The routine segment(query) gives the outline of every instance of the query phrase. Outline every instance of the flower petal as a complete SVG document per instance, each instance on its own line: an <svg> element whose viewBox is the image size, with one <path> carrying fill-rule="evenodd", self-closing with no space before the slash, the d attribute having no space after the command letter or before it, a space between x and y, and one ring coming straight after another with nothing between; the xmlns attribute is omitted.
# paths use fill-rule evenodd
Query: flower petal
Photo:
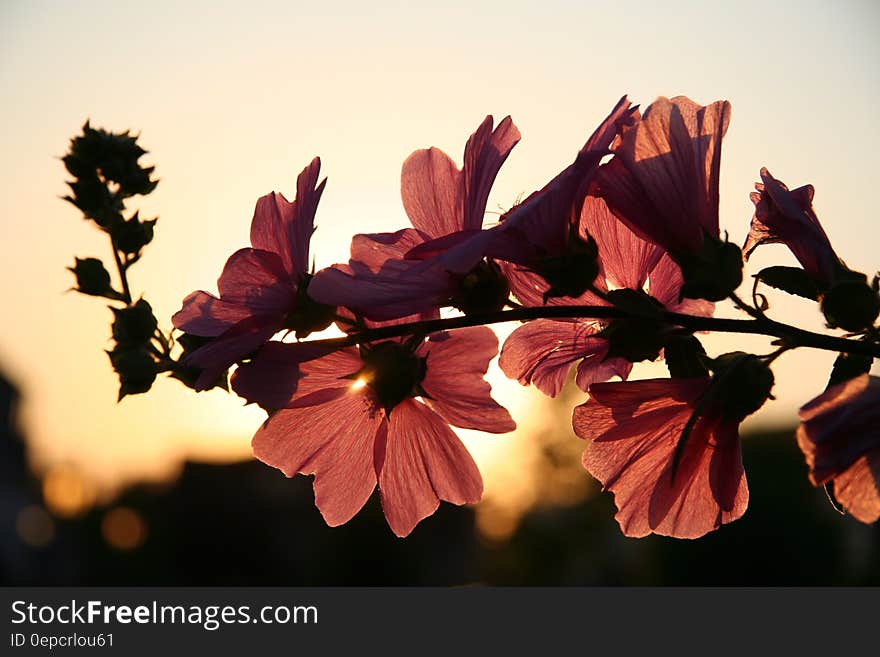
<svg viewBox="0 0 880 657"><path fill-rule="evenodd" d="M655 533L681 538L695 538L736 519L745 512L748 498L736 427L713 417L701 417L684 445L674 479L672 473L674 457L683 431L694 409L694 404L710 382L707 378L693 379L665 379L593 385L590 389L591 399L574 410L573 421L575 432L582 438L590 440L585 450L583 460L585 468L615 494L618 521L626 536L640 536Z"/></svg>
<svg viewBox="0 0 880 657"><path fill-rule="evenodd" d="M401 193L404 207L414 227L431 238L437 238L461 229L461 211L457 199L461 173L451 158L442 151L434 147L415 151L404 162L401 175Z"/></svg>
<svg viewBox="0 0 880 657"><path fill-rule="evenodd" d="M491 386L484 378L490 361L498 352L498 338L488 327L471 327L440 334L434 334L418 348L417 355L427 358L427 371L421 386L427 394L426 403L448 422L456 426L494 433L505 433L513 430L516 426L508 411L491 398Z"/></svg>
<svg viewBox="0 0 880 657"><path fill-rule="evenodd" d="M236 324L207 344L195 350L185 360L186 365L203 369L193 388L197 391L209 389L225 371L237 362L254 352L280 330L280 321L257 317L249 317Z"/></svg>
<svg viewBox="0 0 880 657"><path fill-rule="evenodd" d="M370 272L378 272L388 260L403 260L409 252L423 243L426 235L415 229L408 228L392 233L364 234L357 234L352 238L351 249L351 266L357 269L358 265L365 266Z"/></svg>
<svg viewBox="0 0 880 657"><path fill-rule="evenodd" d="M476 230L482 227L488 196L498 172L514 146L519 142L521 135L509 116L504 118L493 132L492 128L493 120L492 116L488 116L469 139L465 147L464 160L459 192L459 202L463 210L460 224L455 230Z"/></svg>
<svg viewBox="0 0 880 657"><path fill-rule="evenodd" d="M260 349L252 360L239 366L231 377L231 384L234 391L249 402L256 403L266 409L278 409L291 404L294 400L321 390L352 386L353 380L345 377L358 371L362 365L356 350L351 348L328 352L328 348L312 346L307 342L293 343L269 342Z"/></svg>
<svg viewBox="0 0 880 657"><path fill-rule="evenodd" d="M184 300L180 310L172 316L172 323L175 328L190 334L206 337L215 337L223 333L237 323L251 316L253 310L248 307L222 300L202 291L196 291L187 296Z"/></svg>
<svg viewBox="0 0 880 657"><path fill-rule="evenodd" d="M830 285L838 272L844 265L835 252L812 207L814 188L808 185L792 190L771 175L765 167L760 172L763 183L754 185L758 191L749 195L755 206L749 234L743 248L744 258L748 258L757 247L763 244L784 243L811 276Z"/></svg>
<svg viewBox="0 0 880 657"><path fill-rule="evenodd" d="M880 450L875 450L863 456L849 468L834 479L834 493L835 497L851 515L861 522L870 524L880 519Z"/></svg>
<svg viewBox="0 0 880 657"><path fill-rule="evenodd" d="M578 373L582 381L587 381L589 377L588 371L598 366L607 352L608 344L606 340L593 337L602 327L594 322L537 319L529 322L513 331L505 342L499 360L499 366L509 378L515 378L523 385L533 384L546 395L554 397L561 392L572 364L581 359L587 359L583 374Z"/></svg>
<svg viewBox="0 0 880 657"><path fill-rule="evenodd" d="M587 190L600 162L624 123L628 122L633 112L625 95L618 102L612 111L589 138L577 155L573 163L566 167L541 189L533 193L506 213L496 231L491 251L503 259L525 266L533 265L532 260L542 254L558 254L566 248L570 224L577 220ZM531 249L524 248L525 244L516 244L526 240L530 243ZM511 233L518 234L520 239L511 239Z"/></svg>
<svg viewBox="0 0 880 657"><path fill-rule="evenodd" d="M604 197L613 211L638 234L670 251L675 255L698 252L702 245L704 233L718 236L718 195L721 141L729 123L730 105L725 100L703 107L684 97L669 99L661 97L649 106L641 120L634 128L624 133L612 161L600 169L599 182Z"/></svg>
<svg viewBox="0 0 880 657"><path fill-rule="evenodd" d="M394 408L388 421L388 435L379 481L383 509L390 526L397 536L406 537L420 521L437 510L440 499L456 504L476 503L482 495L482 479L472 458L460 441L441 418L423 404L413 400L406 400Z"/></svg>
<svg viewBox="0 0 880 657"><path fill-rule="evenodd" d="M335 526L345 523L361 509L376 486L376 473L373 461L373 451L376 434L382 421L381 415L372 413L369 401L362 395L345 395L315 407L283 409L272 415L257 432L252 441L255 456L262 461L281 470L289 477L299 473L316 475L314 483L315 501L328 525Z"/></svg>
<svg viewBox="0 0 880 657"><path fill-rule="evenodd" d="M234 252L227 261L218 282L218 290L222 300L249 307L253 314L283 314L293 307L295 300L295 288L284 270L278 254L256 249L244 248Z"/></svg>
<svg viewBox="0 0 880 657"><path fill-rule="evenodd" d="M283 266L289 275L305 273L308 269L309 244L314 228L315 213L326 182L326 178L318 184L320 169L320 159L316 157L297 177L297 194L294 202L289 202L282 194L273 192L258 199L251 227L251 243L254 248L277 253L281 258Z"/></svg>
<svg viewBox="0 0 880 657"><path fill-rule="evenodd" d="M430 263L427 268L424 262L388 260L379 272L357 271L345 265L336 265L318 272L309 284L309 295L319 303L350 308L370 319L378 321L388 320L431 311L448 304L455 290L452 280L447 272L435 263Z"/></svg>
<svg viewBox="0 0 880 657"><path fill-rule="evenodd" d="M597 243L601 266L606 279L617 287L641 290L645 283L649 273L663 254L662 248L641 238L611 212L604 200L595 196L587 196L584 200L580 218L581 224L581 231L593 237Z"/></svg>
<svg viewBox="0 0 880 657"><path fill-rule="evenodd" d="M810 468L810 478L816 486L838 476L864 455L874 451L880 451L880 377L864 374L832 387L800 409L800 416L802 421L797 430L797 440Z"/></svg>

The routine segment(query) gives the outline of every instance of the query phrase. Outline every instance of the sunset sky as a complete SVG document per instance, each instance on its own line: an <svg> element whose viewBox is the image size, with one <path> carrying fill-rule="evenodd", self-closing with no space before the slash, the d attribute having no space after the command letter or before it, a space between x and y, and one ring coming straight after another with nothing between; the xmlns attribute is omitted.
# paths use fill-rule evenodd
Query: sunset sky
<svg viewBox="0 0 880 657"><path fill-rule="evenodd" d="M69 293L73 256L110 258L107 240L64 201L66 173L59 159L87 117L94 126L138 132L161 181L154 195L131 206L159 219L156 238L130 274L133 288L147 297L166 330L183 297L195 288L213 291L224 262L235 249L246 245L255 199L275 189L292 198L296 174L317 154L329 181L316 217L319 228L311 245L319 268L346 259L352 233L396 230L408 224L399 197L400 164L413 149L438 145L460 163L465 140L487 114L513 117L523 136L498 177L487 207L496 212L542 185L572 160L584 140L624 93L644 107L659 95L686 95L703 104L727 98L734 108L722 155L721 222L733 241L742 244L753 209L748 197L762 165L793 188L811 182L816 188L815 208L838 252L852 268L873 273L880 267L878 217L872 198L879 183L880 9L875 2L630 2L444 2L431 9L400 2L52 2L5 0L0 4L0 216L3 223L3 256L0 260L0 367L24 393L23 429L32 442L36 467L69 461L103 485L166 474L185 457L218 459L245 457L264 413L221 391L197 394L162 378L150 394L116 402L117 382L107 360L110 312L102 301ZM779 360L775 401L749 422L793 425L797 408L823 389L834 354L802 351ZM467 441L486 470L489 490L516 461L518 438L470 435ZM506 380L496 368L489 376L499 397L526 428L548 421L529 409L538 392ZM814 305L773 295L771 315L819 330L822 325ZM768 340L721 336L705 340L711 353L740 348L767 351ZM748 270L795 260L781 247L767 247L752 259ZM653 376L662 366L637 367L635 376Z"/></svg>

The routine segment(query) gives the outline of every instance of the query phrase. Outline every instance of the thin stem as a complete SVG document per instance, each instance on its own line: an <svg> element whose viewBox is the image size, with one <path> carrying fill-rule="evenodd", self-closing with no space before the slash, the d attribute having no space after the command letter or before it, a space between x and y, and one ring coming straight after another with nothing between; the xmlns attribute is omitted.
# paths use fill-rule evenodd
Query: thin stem
<svg viewBox="0 0 880 657"><path fill-rule="evenodd" d="M132 298L126 273L127 267L122 261L115 243L111 236L111 246L119 275L122 284L124 300L126 304L131 305L132 301Z"/></svg>
<svg viewBox="0 0 880 657"><path fill-rule="evenodd" d="M735 304L739 308L751 316L756 319L764 319L765 317L764 313L756 307L752 307L740 298L735 292L731 292L729 297Z"/></svg>
<svg viewBox="0 0 880 657"><path fill-rule="evenodd" d="M523 308L449 318L418 321L363 330L343 337L308 341L310 345L340 348L357 344L419 333L426 334L441 331L513 321L525 321L542 318L561 319L611 319L626 318L631 315L623 309L606 306L564 306L560 305ZM815 333L775 321L765 317L750 319L733 319L696 316L665 311L661 316L666 322L694 331L712 331L764 335L783 339L787 348L806 347L838 352L855 353L880 358L880 345L872 343Z"/></svg>

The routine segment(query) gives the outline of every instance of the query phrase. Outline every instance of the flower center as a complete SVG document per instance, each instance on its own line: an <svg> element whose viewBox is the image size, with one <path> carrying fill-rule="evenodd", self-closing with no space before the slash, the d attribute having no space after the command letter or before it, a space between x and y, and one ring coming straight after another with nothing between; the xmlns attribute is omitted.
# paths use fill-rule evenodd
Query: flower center
<svg viewBox="0 0 880 657"><path fill-rule="evenodd" d="M372 345L361 346L360 353L364 366L353 376L357 381L356 386L361 387L367 386L374 392L382 408L388 413L406 398L425 395L420 385L425 376L427 359L416 355L412 347L404 343L388 341Z"/></svg>

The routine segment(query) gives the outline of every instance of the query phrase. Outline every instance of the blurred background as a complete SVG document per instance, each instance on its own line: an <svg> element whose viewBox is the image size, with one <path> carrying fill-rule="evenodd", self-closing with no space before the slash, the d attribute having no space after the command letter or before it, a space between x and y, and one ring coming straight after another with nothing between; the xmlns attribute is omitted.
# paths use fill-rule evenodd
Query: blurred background
<svg viewBox="0 0 880 657"><path fill-rule="evenodd" d="M571 409L585 399L575 388L554 402L507 379L494 365L488 374L496 397L510 408L520 428L504 437L460 432L485 474L486 499L474 508L443 507L403 542L390 534L375 498L349 525L331 530L322 524L307 477L290 479L250 458L250 438L265 415L220 390L197 394L162 378L150 393L116 402L117 382L106 357L111 315L104 302L70 293L72 257L107 257L106 239L64 201L66 172L59 160L87 118L97 127L138 132L161 181L153 195L129 204L145 217L159 216L155 239L129 274L133 289L147 297L166 328L184 296L194 289L213 290L227 255L246 244L255 200L273 189L292 197L295 175L317 154L329 179L311 248L319 268L346 259L351 233L396 230L408 224L399 199L400 164L416 147L439 146L460 163L464 142L486 114L511 115L524 136L500 172L487 207L498 214L561 170L623 93L644 107L659 95L685 94L699 103L728 98L734 108L722 155L721 220L732 241L743 242L753 209L748 197L762 165L793 188L811 182L816 188L815 208L838 252L854 270L876 272L877 215L866 199L877 183L874 155L880 147L876 110L880 92L880 12L875 2L743 2L714 8L699 2L629 3L624 13L605 3L448 2L435 9L391 2L177 3L4 1L0 3L0 79L6 100L0 108L0 211L5 249L0 264L0 359L3 435L0 451L0 577L4 583L305 584L855 584L880 582L879 530L838 515L810 483L792 435L797 408L823 390L833 353L788 353L775 365L778 399L746 422L744 446L752 500L745 518L699 541L624 538L616 526L612 501L580 467L581 442L570 432ZM772 294L771 315L819 330L823 328L813 304ZM712 354L735 348L767 352L766 339L713 335L704 342ZM795 261L782 247L764 247L749 264L749 271ZM634 377L663 375L663 365L637 365Z"/></svg>

